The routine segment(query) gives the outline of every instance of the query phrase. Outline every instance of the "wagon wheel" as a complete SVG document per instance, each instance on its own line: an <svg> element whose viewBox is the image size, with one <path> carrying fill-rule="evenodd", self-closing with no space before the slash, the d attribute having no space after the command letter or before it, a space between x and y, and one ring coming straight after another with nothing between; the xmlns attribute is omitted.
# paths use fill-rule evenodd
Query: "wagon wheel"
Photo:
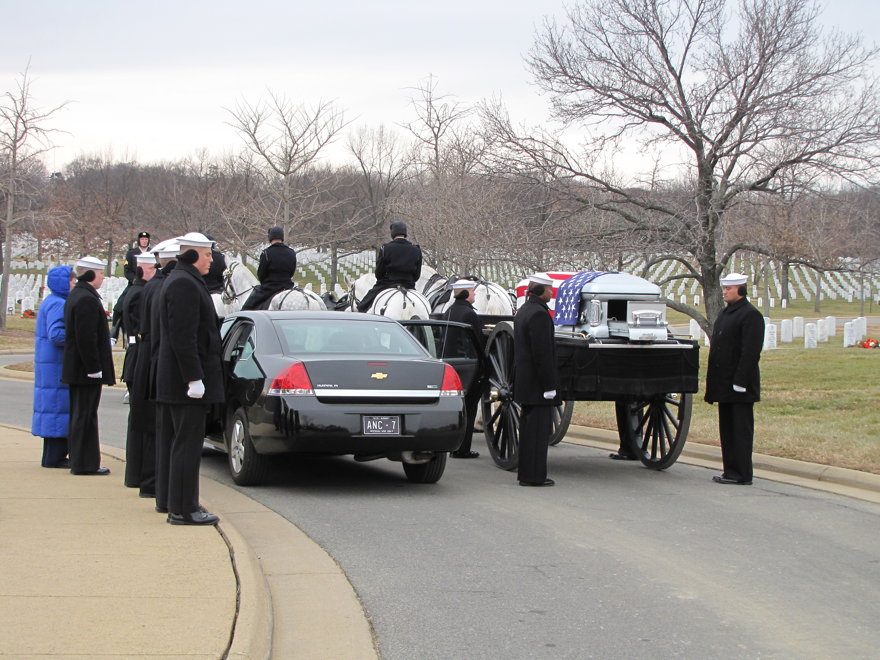
<svg viewBox="0 0 880 660"><path fill-rule="evenodd" d="M670 393L645 399L627 399L615 401L615 406L621 443L628 442L634 453L645 466L660 471L670 466L676 461L684 446L689 428L692 406L692 395L687 393Z"/></svg>
<svg viewBox="0 0 880 660"><path fill-rule="evenodd" d="M487 339L486 349L487 377L481 403L483 430L490 454L498 467L507 470L514 470L518 465L519 425L521 407L513 399L514 369L513 326L509 321L497 323ZM570 400L554 409L550 444L555 445L564 437L569 425L574 405Z"/></svg>
<svg viewBox="0 0 880 660"><path fill-rule="evenodd" d="M571 421L575 402L573 401L565 401L560 405L555 407L553 411L553 432L550 438L549 445L554 446L560 442L566 434Z"/></svg>

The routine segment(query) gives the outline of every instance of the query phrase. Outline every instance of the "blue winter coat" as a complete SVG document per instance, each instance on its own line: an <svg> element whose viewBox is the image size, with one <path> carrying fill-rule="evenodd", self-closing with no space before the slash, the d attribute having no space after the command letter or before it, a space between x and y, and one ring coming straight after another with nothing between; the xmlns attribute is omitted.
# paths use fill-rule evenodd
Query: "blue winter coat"
<svg viewBox="0 0 880 660"><path fill-rule="evenodd" d="M33 406L32 435L40 437L67 437L69 422L69 387L60 381L65 340L64 307L69 292L72 268L68 266L58 266L48 271L47 284L52 293L46 297L39 307L36 320L34 366L35 381Z"/></svg>

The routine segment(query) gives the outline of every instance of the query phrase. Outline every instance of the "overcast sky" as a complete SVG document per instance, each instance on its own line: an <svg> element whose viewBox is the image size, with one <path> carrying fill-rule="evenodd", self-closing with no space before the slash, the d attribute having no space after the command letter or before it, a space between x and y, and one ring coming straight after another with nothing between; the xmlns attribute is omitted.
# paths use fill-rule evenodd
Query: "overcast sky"
<svg viewBox="0 0 880 660"><path fill-rule="evenodd" d="M546 115L546 103L530 83L523 61L545 16L563 16L564 0L448 0L428 3L415 0L329 0L321 1L219 0L0 0L3 27L0 39L0 91L13 90L17 77L29 63L34 103L44 110L70 100L53 125L70 133L55 135L56 149L47 157L47 167L56 171L79 154L112 152L113 157L149 162L184 158L205 147L214 155L239 148L241 141L229 126L227 110L243 99L256 103L270 88L306 105L333 99L355 125L392 125L414 119L408 105L413 88L432 74L438 82L438 93L454 94L463 104L501 94L515 116L537 121ZM874 0L836 0L823 19L848 31L864 31L866 38L876 41L880 32L880 4Z"/></svg>

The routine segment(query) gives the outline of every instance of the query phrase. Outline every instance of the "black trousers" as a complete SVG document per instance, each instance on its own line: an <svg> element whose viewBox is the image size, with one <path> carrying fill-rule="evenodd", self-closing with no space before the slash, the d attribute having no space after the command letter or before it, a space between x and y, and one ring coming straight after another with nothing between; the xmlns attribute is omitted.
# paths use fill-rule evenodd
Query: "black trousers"
<svg viewBox="0 0 880 660"><path fill-rule="evenodd" d="M255 286L252 292L241 308L242 311L264 309L268 309L271 300L276 294L293 288L293 281L289 284L261 285Z"/></svg>
<svg viewBox="0 0 880 660"><path fill-rule="evenodd" d="M457 452L464 453L471 451L472 440L474 431L475 419L477 412L481 402L481 396L482 392L481 387L475 385L466 393L464 401L465 403L466 425L464 438Z"/></svg>
<svg viewBox="0 0 880 660"><path fill-rule="evenodd" d="M139 487L142 494L151 494L155 492L155 469L156 459L155 436L155 406L154 402L130 396L129 403L129 413L126 446L126 462L124 484L128 487Z"/></svg>
<svg viewBox="0 0 880 660"><path fill-rule="evenodd" d="M521 408L519 434L519 447L518 480L531 483L543 483L547 477L547 457L549 442L552 431L552 405L527 405L523 404Z"/></svg>
<svg viewBox="0 0 880 660"><path fill-rule="evenodd" d="M157 404L157 415L161 420L161 431L157 426L157 480L156 498L157 506L166 506L169 513L182 514L192 513L199 510L199 469L205 434L205 426L208 404Z"/></svg>
<svg viewBox="0 0 880 660"><path fill-rule="evenodd" d="M45 437L43 440L43 451L41 463L42 467L54 467L68 456L68 441L67 437Z"/></svg>
<svg viewBox="0 0 880 660"><path fill-rule="evenodd" d="M69 385L70 419L68 437L70 468L72 472L95 472L101 465L98 425L98 410L102 389L102 383L84 385L73 384Z"/></svg>
<svg viewBox="0 0 880 660"><path fill-rule="evenodd" d="M722 453L723 469L723 476L740 481L751 481L753 477L752 455L754 431L754 403L718 403L719 421L719 433Z"/></svg>

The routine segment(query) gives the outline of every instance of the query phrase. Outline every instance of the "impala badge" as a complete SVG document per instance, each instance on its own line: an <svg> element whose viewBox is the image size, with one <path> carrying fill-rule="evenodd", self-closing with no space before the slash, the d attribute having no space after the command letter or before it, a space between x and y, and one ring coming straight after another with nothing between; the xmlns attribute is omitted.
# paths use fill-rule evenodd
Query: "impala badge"
<svg viewBox="0 0 880 660"><path fill-rule="evenodd" d="M389 376L385 373L381 372L376 372L371 375L371 378L379 380L383 380Z"/></svg>

